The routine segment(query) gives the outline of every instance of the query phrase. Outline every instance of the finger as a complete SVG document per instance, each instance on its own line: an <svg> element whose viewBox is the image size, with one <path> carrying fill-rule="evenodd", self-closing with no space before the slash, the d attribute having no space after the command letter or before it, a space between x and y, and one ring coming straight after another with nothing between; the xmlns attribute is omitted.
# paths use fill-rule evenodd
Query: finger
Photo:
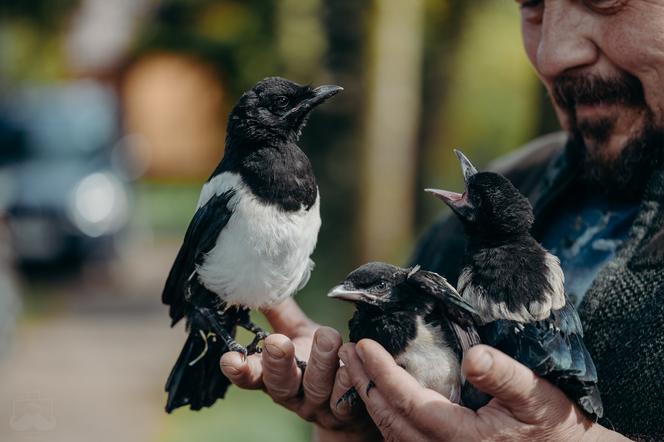
<svg viewBox="0 0 664 442"><path fill-rule="evenodd" d="M385 438L389 440L403 440L407 434L407 440L419 440L422 436L416 428L412 426L408 420L409 416L401 414L395 407L396 401L392 397L388 403L382 391L377 386L370 389L366 388L370 385L370 378L362 366L362 362L356 353L354 344L346 344L341 347L339 355L345 365L345 369L349 375L351 382L357 391L365 405L368 413Z"/></svg>
<svg viewBox="0 0 664 442"><path fill-rule="evenodd" d="M252 355L246 358L237 352L228 352L221 356L220 366L223 373L232 383L241 388L248 389L259 389L263 388L262 369L261 359L259 355Z"/></svg>
<svg viewBox="0 0 664 442"><path fill-rule="evenodd" d="M302 374L296 365L294 357L294 347L292 342L287 336L276 334L272 334L266 338L262 358L263 380L268 393L276 401L285 405L298 397Z"/></svg>
<svg viewBox="0 0 664 442"><path fill-rule="evenodd" d="M283 302L272 308L264 311L265 316L275 332L291 336L295 336L303 329L314 327L314 323L308 318L292 298L288 298Z"/></svg>
<svg viewBox="0 0 664 442"><path fill-rule="evenodd" d="M328 403L332 391L337 370L339 366L338 351L342 343L341 337L337 331L329 327L321 327L315 332L310 356L303 380L304 395L305 397L304 412L311 411L311 412L324 406Z"/></svg>
<svg viewBox="0 0 664 442"><path fill-rule="evenodd" d="M342 366L337 371L333 388L330 398L329 406L334 416L341 420L347 419L354 415L357 412L358 404L353 407L346 401L339 403L340 398L349 390L354 386L350 378L347 366Z"/></svg>
<svg viewBox="0 0 664 442"><path fill-rule="evenodd" d="M463 361L462 368L467 379L476 387L482 391L491 395L505 406L514 411L519 410L534 410L547 401L558 397L561 393L549 383L535 375L533 371L501 352L491 347L484 345L478 345L469 350Z"/></svg>
<svg viewBox="0 0 664 442"><path fill-rule="evenodd" d="M368 375L362 366L362 362L359 358L355 350L355 344L344 344L339 351L339 356L345 365L344 369L348 373L351 384L357 391L360 397L365 404L368 411L372 417L380 410L387 410L392 411L392 405L386 401L380 391L376 387L370 388L371 381Z"/></svg>

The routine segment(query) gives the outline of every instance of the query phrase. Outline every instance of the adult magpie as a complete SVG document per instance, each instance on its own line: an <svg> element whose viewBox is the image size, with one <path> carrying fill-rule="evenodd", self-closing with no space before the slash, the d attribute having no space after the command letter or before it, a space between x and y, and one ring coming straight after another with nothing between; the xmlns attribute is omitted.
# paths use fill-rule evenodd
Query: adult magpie
<svg viewBox="0 0 664 442"><path fill-rule="evenodd" d="M529 233L535 218L530 203L505 176L490 172L479 172L460 151L455 151L462 168L466 190L463 194L442 190L426 189L447 204L463 224L467 241L463 270L460 275L457 288L462 297L472 305L479 315L480 325L478 329L483 342L499 349L525 365L560 388L593 419L603 416L603 408L597 381L596 368L583 341L583 329L577 312L565 293L563 284L564 278L558 258L546 251Z"/></svg>
<svg viewBox="0 0 664 442"><path fill-rule="evenodd" d="M396 362L412 375L424 387L433 389L455 402L476 410L490 399L463 379L460 366L463 354L472 346L481 342L474 323L475 311L442 276L432 272L421 270L419 266L407 269L380 262L373 262L364 265L350 273L343 282L328 293L329 297L353 302L357 309L349 322L350 340L356 342L367 337L378 342L394 357ZM351 388L340 400L357 401L357 392Z"/></svg>
<svg viewBox="0 0 664 442"><path fill-rule="evenodd" d="M162 301L169 306L172 326L185 317L189 335L182 351L170 374L165 387L168 394L166 412L187 404L194 410L211 405L224 395L229 383L219 368L220 356L227 351L238 351L246 355L258 351L257 344L268 335L249 320L249 310L276 305L303 287L308 281L314 263L311 259L321 222L319 211L320 198L314 174L309 160L296 144L312 109L342 90L340 86L326 85L313 89L278 77L269 77L259 82L241 97L229 116L224 156L202 188L197 206L165 285ZM236 325L255 333L255 338L246 349L234 340Z"/></svg>

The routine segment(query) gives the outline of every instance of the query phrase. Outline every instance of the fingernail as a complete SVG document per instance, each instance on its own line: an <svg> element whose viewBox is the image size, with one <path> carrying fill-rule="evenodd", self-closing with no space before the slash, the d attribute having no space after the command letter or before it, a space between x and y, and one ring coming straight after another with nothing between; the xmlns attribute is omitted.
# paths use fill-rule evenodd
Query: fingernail
<svg viewBox="0 0 664 442"><path fill-rule="evenodd" d="M316 337L316 342L317 346L322 352L327 353L331 352L334 348L334 342L324 335L318 334Z"/></svg>
<svg viewBox="0 0 664 442"><path fill-rule="evenodd" d="M475 363L478 376L479 375L487 373L492 367L493 363L493 357L488 351L484 350L476 356L476 361Z"/></svg>
<svg viewBox="0 0 664 442"><path fill-rule="evenodd" d="M279 359L284 358L285 354L279 347L273 344L268 343L265 346L266 351L270 354L271 357Z"/></svg>
<svg viewBox="0 0 664 442"><path fill-rule="evenodd" d="M355 348L355 350L359 358L362 362L364 362L364 358L363 347L362 345L356 345Z"/></svg>

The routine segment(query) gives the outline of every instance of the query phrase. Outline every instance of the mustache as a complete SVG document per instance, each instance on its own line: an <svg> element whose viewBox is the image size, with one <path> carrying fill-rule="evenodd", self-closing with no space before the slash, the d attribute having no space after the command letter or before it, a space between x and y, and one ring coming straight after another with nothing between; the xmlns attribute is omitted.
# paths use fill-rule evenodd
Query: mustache
<svg viewBox="0 0 664 442"><path fill-rule="evenodd" d="M556 103L565 110L570 111L579 105L618 104L633 107L645 105L645 99L642 84L636 77L629 75L624 75L617 78L604 78L599 76L561 75L553 81L551 94Z"/></svg>

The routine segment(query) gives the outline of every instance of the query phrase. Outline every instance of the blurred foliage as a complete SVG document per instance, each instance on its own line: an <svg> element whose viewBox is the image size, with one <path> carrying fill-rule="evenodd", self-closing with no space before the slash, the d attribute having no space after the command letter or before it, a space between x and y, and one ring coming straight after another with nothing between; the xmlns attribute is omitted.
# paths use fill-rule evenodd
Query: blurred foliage
<svg viewBox="0 0 664 442"><path fill-rule="evenodd" d="M69 17L72 11L80 4L81 0L8 0L0 0L0 21L5 22L11 20L23 20L28 21L39 27L44 31L52 32L58 30L66 21Z"/></svg>
<svg viewBox="0 0 664 442"><path fill-rule="evenodd" d="M275 405L270 398L261 391L243 391L233 387L228 392L224 401L218 402L211 408L193 412L187 409L176 410L172 415L164 416L162 429L156 442L187 442L248 441L291 442L311 440L311 426L293 413Z"/></svg>
<svg viewBox="0 0 664 442"><path fill-rule="evenodd" d="M451 149L460 148L479 167L483 167L491 160L514 149L535 135L540 116L539 83L527 60L520 43L517 8L506 2L484 1L470 9L460 26L463 30L456 39L457 46L449 57L445 88L445 98L439 105L441 109L438 121L429 121L429 142L433 145L424 147L422 169L422 187L437 186L455 189L462 187L462 177ZM421 218L421 224L427 225L443 208L436 200L425 196Z"/></svg>
<svg viewBox="0 0 664 442"><path fill-rule="evenodd" d="M134 57L139 57L144 53L154 51L183 52L190 56L197 56L215 67L231 96L237 97L257 80L280 71L275 39L275 25L276 5L274 1L264 0L230 1L204 0L167 0L159 3L151 21L141 31L137 39Z"/></svg>

